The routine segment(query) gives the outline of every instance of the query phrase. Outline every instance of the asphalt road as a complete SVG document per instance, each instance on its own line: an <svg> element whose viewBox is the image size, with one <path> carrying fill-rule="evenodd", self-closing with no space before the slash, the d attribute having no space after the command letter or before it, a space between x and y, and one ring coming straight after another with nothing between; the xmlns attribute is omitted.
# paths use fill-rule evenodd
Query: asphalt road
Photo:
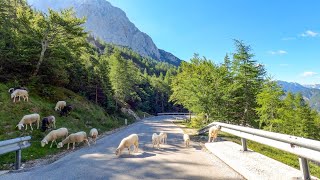
<svg viewBox="0 0 320 180"><path fill-rule="evenodd" d="M191 147L187 148L184 147L182 130L171 122L170 116L158 116L138 122L125 129L112 134L98 140L96 145L89 147L86 146L67 155L51 164L35 168L25 172L9 173L0 176L0 179L9 179L7 180L20 179L25 180L30 179L34 180L39 179L57 179L61 180L70 179L115 179L119 180L126 179L197 179L201 180L210 179L244 179L237 173L219 159L205 151L201 150L201 147L197 143L191 142ZM125 149L121 156L117 157L114 153L121 140L132 133L139 134L139 152L129 155ZM152 148L151 139L152 133L161 131L168 132L168 145L162 145L160 150Z"/></svg>

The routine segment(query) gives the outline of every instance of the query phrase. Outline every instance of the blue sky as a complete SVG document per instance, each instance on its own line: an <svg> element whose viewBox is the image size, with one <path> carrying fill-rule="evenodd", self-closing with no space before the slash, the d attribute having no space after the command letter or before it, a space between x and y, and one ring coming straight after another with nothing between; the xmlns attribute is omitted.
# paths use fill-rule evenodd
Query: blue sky
<svg viewBox="0 0 320 180"><path fill-rule="evenodd" d="M108 0L115 6L120 8L125 11L129 19L142 31L148 34L153 40L158 47L172 53L181 59L188 60L192 57L194 53L198 53L218 63L222 62L223 58L225 54L234 52L234 48L233 39L243 40L246 44L251 46L256 60L265 65L269 75L276 79L305 84L309 84L320 83L320 13L319 9L320 5L320 1L314 0L267 0L269 1L239 0Z"/></svg>

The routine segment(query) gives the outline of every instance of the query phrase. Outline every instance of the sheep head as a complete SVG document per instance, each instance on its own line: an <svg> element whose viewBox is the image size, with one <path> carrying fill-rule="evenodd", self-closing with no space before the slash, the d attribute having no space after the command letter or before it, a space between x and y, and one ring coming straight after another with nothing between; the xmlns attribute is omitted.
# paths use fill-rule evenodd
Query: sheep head
<svg viewBox="0 0 320 180"><path fill-rule="evenodd" d="M115 152L115 153L118 157L121 153L121 149L119 148L117 148Z"/></svg>
<svg viewBox="0 0 320 180"><path fill-rule="evenodd" d="M24 125L23 124L19 124L15 127L19 127L18 128L20 131L22 127L23 129Z"/></svg>
<svg viewBox="0 0 320 180"><path fill-rule="evenodd" d="M63 146L62 142L59 142L57 146L57 148L59 148L63 147Z"/></svg>
<svg viewBox="0 0 320 180"><path fill-rule="evenodd" d="M216 125L217 129L220 130L221 128L221 126L220 125Z"/></svg>
<svg viewBox="0 0 320 180"><path fill-rule="evenodd" d="M47 143L48 145L48 141L46 140L42 140L41 143L41 147L44 147Z"/></svg>

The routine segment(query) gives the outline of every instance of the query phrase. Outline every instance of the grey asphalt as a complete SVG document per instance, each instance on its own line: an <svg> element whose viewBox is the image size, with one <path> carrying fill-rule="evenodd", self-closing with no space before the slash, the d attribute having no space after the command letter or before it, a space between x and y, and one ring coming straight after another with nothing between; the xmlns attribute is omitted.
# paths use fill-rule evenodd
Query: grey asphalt
<svg viewBox="0 0 320 180"><path fill-rule="evenodd" d="M137 179L199 179L203 180L210 179L242 179L244 178L215 156L207 152L202 150L198 143L191 142L191 147L185 148L183 142L183 131L170 121L174 119L170 116L157 116L136 123L122 130L98 140L96 145L89 147L86 146L67 155L49 165L37 167L25 172L12 172L0 176L0 179L21 179L25 180L50 179L57 179L61 180L70 179ZM132 133L138 134L139 138L139 152L129 155L125 149L121 156L117 157L114 153L121 140ZM153 132L164 131L168 133L168 145L161 145L161 149L153 149L151 142L151 137Z"/></svg>

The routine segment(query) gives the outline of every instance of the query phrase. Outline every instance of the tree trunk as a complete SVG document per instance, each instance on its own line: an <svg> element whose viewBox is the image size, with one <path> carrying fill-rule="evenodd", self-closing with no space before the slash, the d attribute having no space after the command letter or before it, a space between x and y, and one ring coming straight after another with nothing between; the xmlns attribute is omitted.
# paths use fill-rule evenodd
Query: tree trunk
<svg viewBox="0 0 320 180"><path fill-rule="evenodd" d="M33 76L36 76L38 73L41 65L44 59L44 55L47 49L48 45L48 40L42 40L42 43L41 41L42 48L39 60L37 64L36 69L33 74Z"/></svg>

